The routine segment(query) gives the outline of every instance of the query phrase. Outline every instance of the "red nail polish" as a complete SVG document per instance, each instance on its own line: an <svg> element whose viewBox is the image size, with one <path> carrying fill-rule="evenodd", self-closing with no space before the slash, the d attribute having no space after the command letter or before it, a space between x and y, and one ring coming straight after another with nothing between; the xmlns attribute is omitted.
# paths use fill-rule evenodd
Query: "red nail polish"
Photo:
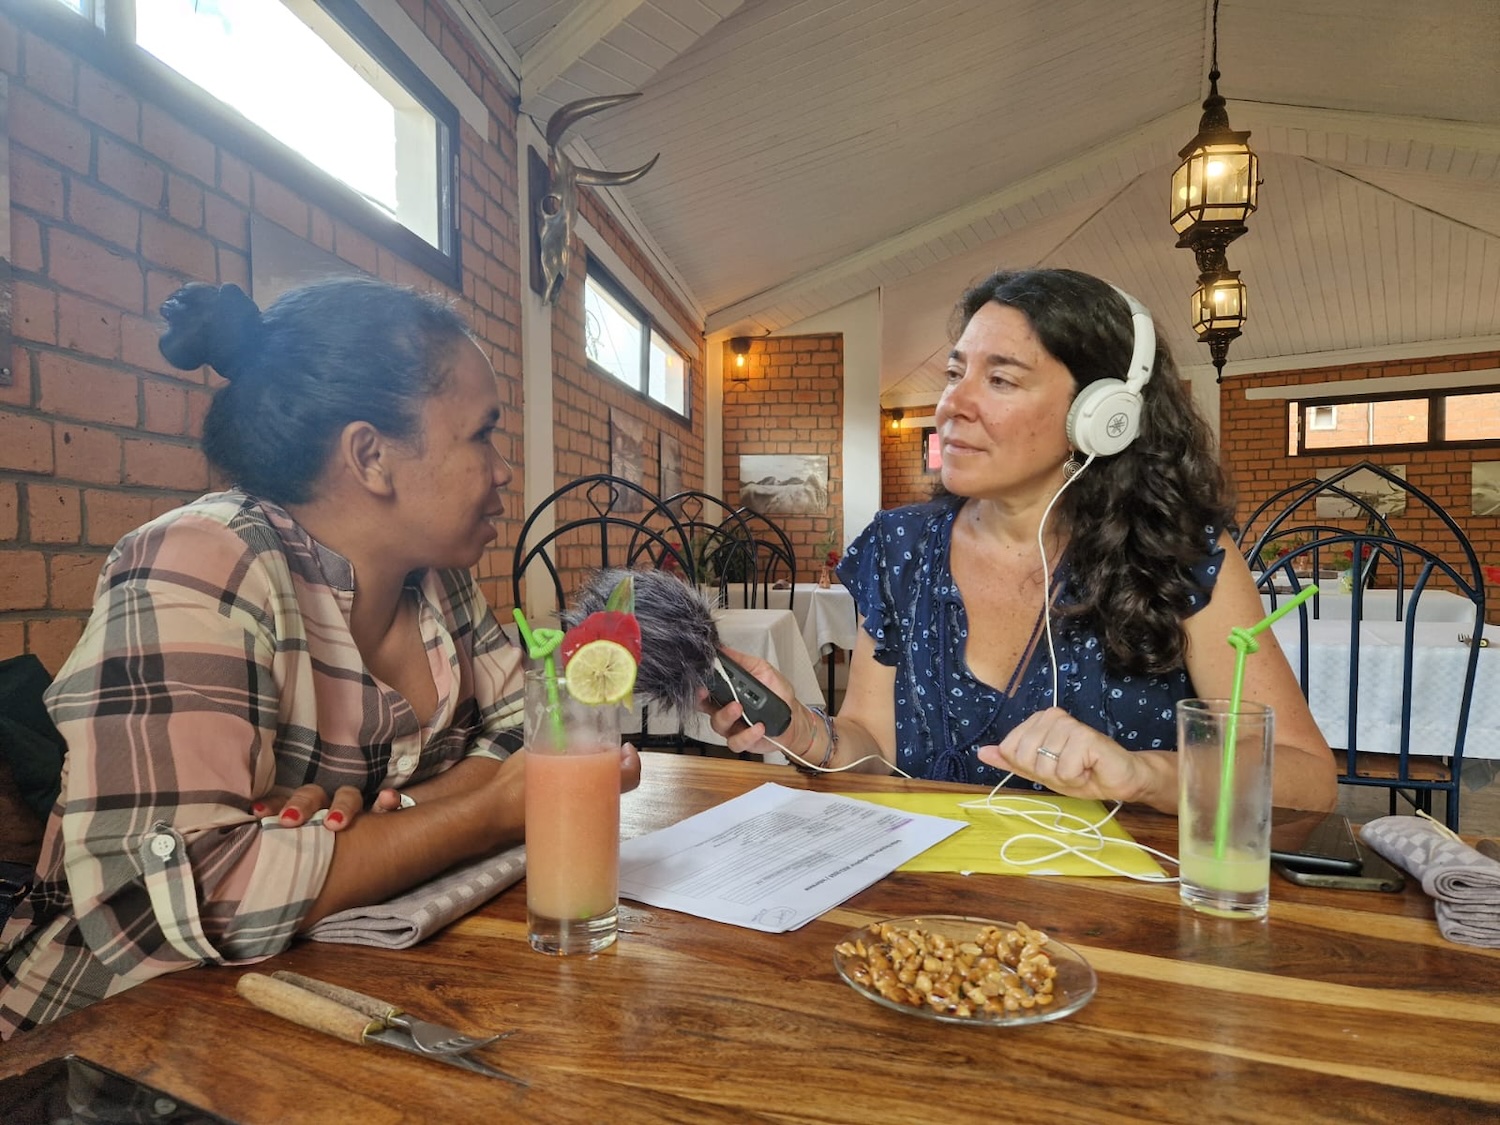
<svg viewBox="0 0 1500 1125"><path fill-rule="evenodd" d="M345 815L341 812L333 811L328 813L325 819L325 824L330 827L341 825L345 819Z"/></svg>
<svg viewBox="0 0 1500 1125"><path fill-rule="evenodd" d="M295 824L301 820L301 813L295 808L287 808L281 812L280 818L282 821Z"/></svg>
<svg viewBox="0 0 1500 1125"><path fill-rule="evenodd" d="M264 816L268 810L268 806L263 802L255 802L251 807L252 814L259 816Z"/></svg>

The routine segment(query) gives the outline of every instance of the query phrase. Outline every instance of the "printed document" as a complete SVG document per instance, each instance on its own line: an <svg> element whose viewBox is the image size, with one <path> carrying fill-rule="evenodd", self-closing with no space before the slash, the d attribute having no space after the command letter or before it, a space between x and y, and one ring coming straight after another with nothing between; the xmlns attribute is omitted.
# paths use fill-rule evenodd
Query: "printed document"
<svg viewBox="0 0 1500 1125"><path fill-rule="evenodd" d="M839 904L966 825L962 821L881 806L836 795L808 792L768 783L748 793L671 826L621 843L620 895L639 902L772 933L796 929Z"/></svg>

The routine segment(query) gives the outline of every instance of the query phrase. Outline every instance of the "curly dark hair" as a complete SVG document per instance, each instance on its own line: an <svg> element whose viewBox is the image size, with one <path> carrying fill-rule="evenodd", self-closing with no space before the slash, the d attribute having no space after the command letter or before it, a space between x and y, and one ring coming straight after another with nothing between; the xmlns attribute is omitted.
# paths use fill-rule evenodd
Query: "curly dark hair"
<svg viewBox="0 0 1500 1125"><path fill-rule="evenodd" d="M1068 530L1072 589L1077 599L1063 614L1092 623L1103 636L1106 661L1113 671L1136 674L1168 672L1182 666L1188 640L1183 625L1193 594L1202 592L1190 569L1205 555L1207 529L1232 527L1233 507L1228 482L1218 462L1210 427L1197 411L1165 345L1158 341L1151 378L1144 388L1139 436L1122 452L1096 460L1061 496L1057 508ZM1124 379L1133 344L1133 328L1128 304L1110 284L1089 275L1066 269L999 270L964 293L955 311L956 338L980 308L992 301L1023 312L1044 347L1072 373L1077 391L1101 378Z"/></svg>
<svg viewBox="0 0 1500 1125"><path fill-rule="evenodd" d="M159 344L163 357L184 371L208 364L229 381L216 392L204 423L202 443L207 458L221 473L248 492L280 504L307 502L345 424L364 420L395 439L408 440L419 434L421 403L444 387L455 348L472 335L449 299L364 278L340 277L285 292L264 314L237 285L190 284L174 292L160 308L168 327Z"/></svg>

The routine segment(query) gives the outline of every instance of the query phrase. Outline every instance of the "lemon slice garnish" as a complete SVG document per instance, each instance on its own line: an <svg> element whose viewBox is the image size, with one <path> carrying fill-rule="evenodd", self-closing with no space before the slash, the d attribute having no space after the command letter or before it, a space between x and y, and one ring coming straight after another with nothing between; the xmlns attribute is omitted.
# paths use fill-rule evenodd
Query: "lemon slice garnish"
<svg viewBox="0 0 1500 1125"><path fill-rule="evenodd" d="M586 643L575 651L566 664L565 679L569 691L577 701L586 705L612 704L624 701L630 696L636 679L637 665L629 650L615 641L601 639Z"/></svg>

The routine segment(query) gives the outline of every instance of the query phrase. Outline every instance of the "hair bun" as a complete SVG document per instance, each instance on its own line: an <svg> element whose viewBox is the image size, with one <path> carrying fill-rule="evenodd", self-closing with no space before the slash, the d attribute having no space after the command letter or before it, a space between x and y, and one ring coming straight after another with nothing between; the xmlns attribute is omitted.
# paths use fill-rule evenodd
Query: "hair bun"
<svg viewBox="0 0 1500 1125"><path fill-rule="evenodd" d="M161 305L160 312L168 327L159 342L160 353L174 366L183 370L192 370L206 363L230 381L244 372L259 350L263 323L259 307L240 287L231 283L220 286L192 282L175 292Z"/></svg>

